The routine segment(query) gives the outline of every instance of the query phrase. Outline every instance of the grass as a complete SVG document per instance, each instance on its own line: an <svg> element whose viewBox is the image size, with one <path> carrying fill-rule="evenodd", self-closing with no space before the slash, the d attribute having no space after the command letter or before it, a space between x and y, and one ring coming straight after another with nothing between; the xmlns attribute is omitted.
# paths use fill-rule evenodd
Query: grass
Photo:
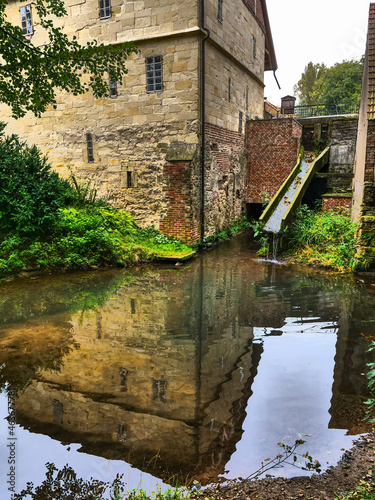
<svg viewBox="0 0 375 500"><path fill-rule="evenodd" d="M287 228L283 238L283 255L288 257L290 261L321 267L330 269L340 273L353 271L357 265L356 248L356 239L357 225L351 221L349 213L345 213L335 210L329 210L321 212L309 210L306 206L302 206L297 213L295 221Z"/></svg>
<svg viewBox="0 0 375 500"><path fill-rule="evenodd" d="M59 209L57 219L50 233L33 236L10 232L0 244L0 278L29 269L63 270L86 269L110 265L125 266L138 262L148 262L161 257L173 256L179 258L183 258L194 253L191 247L173 239L168 238L154 229L142 229L136 225L129 213L117 210L103 203L97 203L80 207L74 206Z"/></svg>

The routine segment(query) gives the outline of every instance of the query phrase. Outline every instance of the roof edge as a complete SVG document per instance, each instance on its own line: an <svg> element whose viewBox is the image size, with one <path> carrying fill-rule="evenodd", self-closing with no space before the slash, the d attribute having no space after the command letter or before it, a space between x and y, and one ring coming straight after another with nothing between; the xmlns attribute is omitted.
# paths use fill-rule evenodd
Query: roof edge
<svg viewBox="0 0 375 500"><path fill-rule="evenodd" d="M276 71L278 68L278 66L275 52L272 35L268 14L267 6L266 4L266 0L260 0L262 7L265 26L266 44L266 49L269 55L269 64L265 67L265 71L271 71L269 70Z"/></svg>

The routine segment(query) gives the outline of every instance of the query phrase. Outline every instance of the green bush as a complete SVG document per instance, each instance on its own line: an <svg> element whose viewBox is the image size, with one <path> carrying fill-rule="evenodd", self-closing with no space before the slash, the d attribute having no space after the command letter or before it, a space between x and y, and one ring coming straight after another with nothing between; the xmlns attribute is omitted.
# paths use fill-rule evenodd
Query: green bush
<svg viewBox="0 0 375 500"><path fill-rule="evenodd" d="M339 211L333 210L318 212L311 210L306 206L302 206L297 213L295 221L289 226L285 233L283 243L283 251L296 260L300 262L319 265L332 268L338 271L345 271L352 270L356 263L355 255L356 253L356 234L357 228L356 224L352 222L349 215Z"/></svg>
<svg viewBox="0 0 375 500"><path fill-rule="evenodd" d="M28 146L15 135L5 137L3 133L4 124L0 124L0 231L5 233L13 231L25 235L35 235L48 232L57 220L58 216L58 210L72 201L74 194L69 182L60 178L57 173L53 172L47 160L35 146Z"/></svg>

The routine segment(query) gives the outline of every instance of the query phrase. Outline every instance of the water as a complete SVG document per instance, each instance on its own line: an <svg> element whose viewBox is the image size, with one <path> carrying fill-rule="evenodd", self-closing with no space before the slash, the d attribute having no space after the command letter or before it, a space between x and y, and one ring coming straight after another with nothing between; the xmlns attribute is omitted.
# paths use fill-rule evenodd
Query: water
<svg viewBox="0 0 375 500"><path fill-rule="evenodd" d="M244 238L206 253L183 267L163 266L103 271L56 277L48 276L2 285L0 292L0 386L16 389L16 427L10 432L6 418L9 414L7 393L0 394L0 499L12 498L5 487L9 470L9 442L16 442L16 489L21 490L29 480L39 485L45 477L47 461L60 469L68 463L80 477L111 481L118 473L123 475L129 489L140 486L150 490L163 482L190 483L193 479L205 485L223 478L245 477L258 468L262 460L274 457L281 450L276 444L284 439L291 444L303 433L311 435L304 449L325 466L335 463L357 435L367 430L363 423L363 401L367 395L365 376L366 348L374 333L375 301L372 287L356 283L350 278L331 278L258 261ZM271 472L276 475L291 476L305 472L290 467Z"/></svg>

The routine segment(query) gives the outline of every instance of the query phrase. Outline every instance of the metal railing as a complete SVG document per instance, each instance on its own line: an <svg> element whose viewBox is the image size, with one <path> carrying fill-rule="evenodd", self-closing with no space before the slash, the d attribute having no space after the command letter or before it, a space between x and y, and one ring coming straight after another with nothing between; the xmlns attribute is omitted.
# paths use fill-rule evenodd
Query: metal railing
<svg viewBox="0 0 375 500"><path fill-rule="evenodd" d="M359 109L359 101L349 102L334 104L336 103L317 104L311 105L295 106L294 112L295 116L303 118L307 117L322 116L343 115L350 114L354 114L358 113Z"/></svg>

